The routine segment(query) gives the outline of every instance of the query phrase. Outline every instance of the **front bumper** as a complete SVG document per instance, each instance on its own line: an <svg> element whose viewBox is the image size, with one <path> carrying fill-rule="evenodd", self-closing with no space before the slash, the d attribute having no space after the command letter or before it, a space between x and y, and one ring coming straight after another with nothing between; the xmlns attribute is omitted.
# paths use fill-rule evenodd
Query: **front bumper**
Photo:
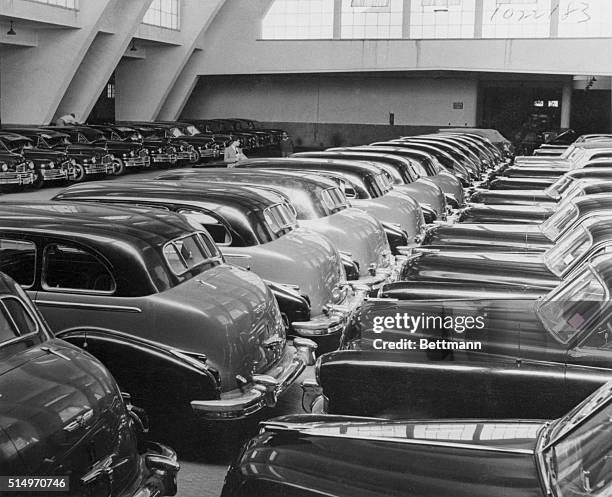
<svg viewBox="0 0 612 497"><path fill-rule="evenodd" d="M149 167L151 163L150 157L148 156L144 156L146 157L140 157L128 158L124 159L124 160L126 167Z"/></svg>
<svg viewBox="0 0 612 497"><path fill-rule="evenodd" d="M153 164L154 163L165 163L174 164L177 162L178 158L177 154L156 153L151 156Z"/></svg>
<svg viewBox="0 0 612 497"><path fill-rule="evenodd" d="M353 314L361 305L369 289L355 285L361 280L354 280L346 284L351 285L351 290L347 292L346 298L339 304L326 306L323 313L317 316L313 317L308 321L292 322L291 325L294 332L300 336L312 339L319 337L337 335L341 334L344 330Z"/></svg>
<svg viewBox="0 0 612 497"><path fill-rule="evenodd" d="M100 162L84 161L83 165L85 169L85 173L88 175L101 174L112 174L114 169L112 162L106 163Z"/></svg>
<svg viewBox="0 0 612 497"><path fill-rule="evenodd" d="M157 443L147 442L146 446L146 450L143 456L144 462L145 476L139 487L134 493L134 497L146 497L154 495L165 496L172 496L177 494L177 474L180 468L176 454L171 448Z"/></svg>
<svg viewBox="0 0 612 497"><path fill-rule="evenodd" d="M44 181L49 181L68 180L72 176L71 172L65 169L53 168L55 169L40 169L39 173Z"/></svg>
<svg viewBox="0 0 612 497"><path fill-rule="evenodd" d="M33 183L35 177L33 171L29 170L30 171L17 173L15 172L0 172L0 184L17 185L28 185Z"/></svg>
<svg viewBox="0 0 612 497"><path fill-rule="evenodd" d="M240 388L222 393L219 400L195 400L191 402L192 409L197 413L208 419L224 420L245 418L267 407L275 407L278 398L300 375L306 366L314 364L314 352L317 346L310 339L295 338L293 344L287 343L283 355L278 363L264 374L255 374L249 383Z"/></svg>

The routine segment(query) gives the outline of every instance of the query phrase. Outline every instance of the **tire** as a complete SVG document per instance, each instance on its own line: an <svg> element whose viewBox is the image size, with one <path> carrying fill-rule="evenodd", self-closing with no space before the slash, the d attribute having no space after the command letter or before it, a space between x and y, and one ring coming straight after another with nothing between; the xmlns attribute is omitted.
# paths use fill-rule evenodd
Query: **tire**
<svg viewBox="0 0 612 497"><path fill-rule="evenodd" d="M201 158L199 151L194 149L194 153L190 159L189 158L189 163L192 164L197 164L200 162Z"/></svg>
<svg viewBox="0 0 612 497"><path fill-rule="evenodd" d="M124 175L126 171L126 167L124 161L118 158L114 158L112 164L113 162L113 171L112 175L116 176L120 176Z"/></svg>
<svg viewBox="0 0 612 497"><path fill-rule="evenodd" d="M86 176L85 167L81 164L77 163L74 167L75 174L72 180L72 182L77 183L83 182L86 178Z"/></svg>

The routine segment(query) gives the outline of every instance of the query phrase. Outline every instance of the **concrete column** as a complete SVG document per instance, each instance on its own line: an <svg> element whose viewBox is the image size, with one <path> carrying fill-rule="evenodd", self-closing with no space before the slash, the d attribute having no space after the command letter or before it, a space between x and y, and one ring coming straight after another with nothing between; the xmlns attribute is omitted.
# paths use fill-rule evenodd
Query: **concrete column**
<svg viewBox="0 0 612 497"><path fill-rule="evenodd" d="M571 105L572 99L573 85L571 81L564 84L562 92L561 113L560 122L560 126L562 129L570 127L571 113Z"/></svg>
<svg viewBox="0 0 612 497"><path fill-rule="evenodd" d="M410 39L411 14L411 0L403 0L402 21L402 39Z"/></svg>
<svg viewBox="0 0 612 497"><path fill-rule="evenodd" d="M559 18L560 0L551 0L550 30L549 34L550 38L557 38L559 31Z"/></svg>
<svg viewBox="0 0 612 497"><path fill-rule="evenodd" d="M334 0L333 19L333 39L341 39L342 15L342 0Z"/></svg>
<svg viewBox="0 0 612 497"><path fill-rule="evenodd" d="M36 29L38 40L36 48L24 49L20 47L2 47L0 63L2 68L0 75L2 91L2 123L46 124L50 123L68 87L98 32L101 21L107 8L120 0L81 0L79 4L80 10L70 13L74 18L75 27L58 27L54 29Z"/></svg>
<svg viewBox="0 0 612 497"><path fill-rule="evenodd" d="M200 38L226 0L183 0L181 7L181 26L176 45L152 44L147 45L146 59L133 59L123 58L116 69L116 120L153 120L157 118L165 101L194 51ZM228 64L232 64L231 47L224 47ZM232 29L231 22L225 29Z"/></svg>
<svg viewBox="0 0 612 497"><path fill-rule="evenodd" d="M101 32L96 36L60 104L54 118L75 111L83 120L87 118L96 102L126 50L143 17L153 0L130 0L129 2L117 0L112 9L108 9L105 17L104 24L110 26L113 32L109 33Z"/></svg>
<svg viewBox="0 0 612 497"><path fill-rule="evenodd" d="M483 13L484 11L483 0L475 0L475 17L474 34L474 38L478 39L482 39L483 25Z"/></svg>

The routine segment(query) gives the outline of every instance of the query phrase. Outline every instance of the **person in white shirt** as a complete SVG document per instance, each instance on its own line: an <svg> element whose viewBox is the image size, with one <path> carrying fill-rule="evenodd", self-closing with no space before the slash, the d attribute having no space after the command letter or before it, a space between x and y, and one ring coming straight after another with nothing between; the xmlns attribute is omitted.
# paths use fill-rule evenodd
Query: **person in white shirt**
<svg viewBox="0 0 612 497"><path fill-rule="evenodd" d="M240 140L236 139L231 142L229 146L224 149L224 162L230 167L234 167L232 166L240 160L248 159L247 157L242 151L240 147Z"/></svg>

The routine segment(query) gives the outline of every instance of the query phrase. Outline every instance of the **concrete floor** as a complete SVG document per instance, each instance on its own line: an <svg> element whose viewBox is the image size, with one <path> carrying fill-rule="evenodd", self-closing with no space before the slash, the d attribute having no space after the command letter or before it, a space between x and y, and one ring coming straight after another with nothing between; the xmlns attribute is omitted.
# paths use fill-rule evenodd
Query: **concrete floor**
<svg viewBox="0 0 612 497"><path fill-rule="evenodd" d="M181 465L178 497L219 497L228 466L239 450L243 442L256 433L259 421L278 416L303 412L301 406L301 390L299 385L304 378L314 376L313 367L309 367L292 387L286 391L275 408L259 413L255 419L246 422L242 421L234 422L225 429L216 430L214 436L200 437L198 433L177 439L171 437L168 442L178 453ZM20 193L0 194L0 202L10 202L34 200L49 200L65 187L46 188L35 191L27 191ZM154 178L161 171L151 171L130 174L112 180L118 182L135 179Z"/></svg>

